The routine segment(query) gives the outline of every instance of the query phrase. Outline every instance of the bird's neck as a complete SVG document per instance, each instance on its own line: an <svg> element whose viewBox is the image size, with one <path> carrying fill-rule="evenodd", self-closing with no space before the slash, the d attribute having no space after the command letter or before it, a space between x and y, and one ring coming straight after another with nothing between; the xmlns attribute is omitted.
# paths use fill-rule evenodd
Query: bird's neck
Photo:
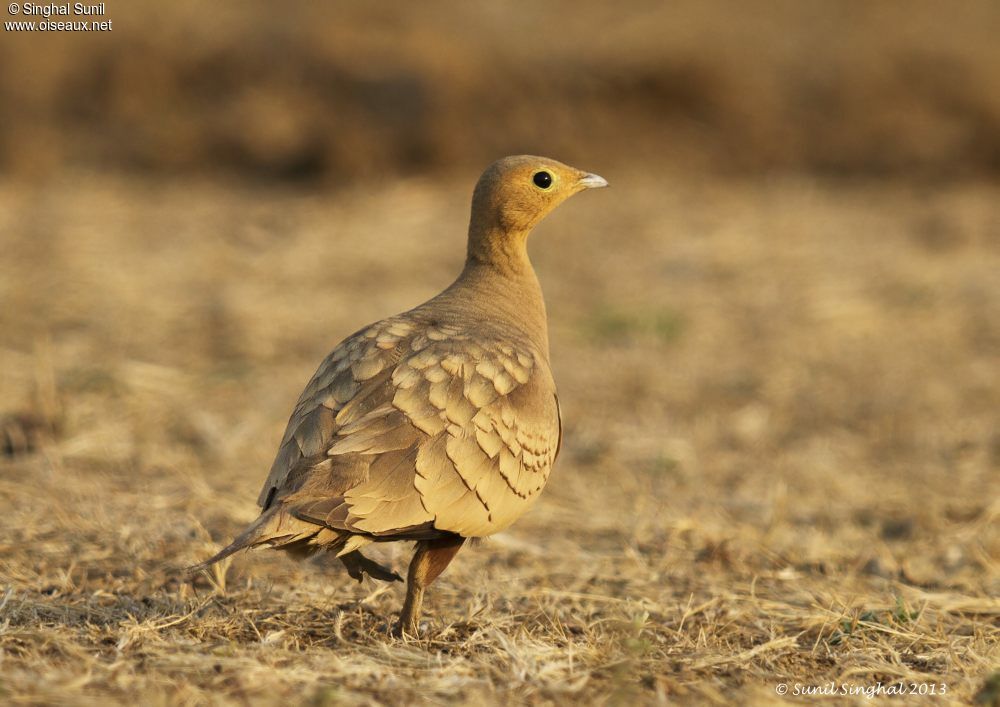
<svg viewBox="0 0 1000 707"><path fill-rule="evenodd" d="M469 251L463 270L454 284L442 294L448 298L459 301L480 303L481 312L484 322L496 321L512 324L524 334L527 339L541 347L540 353L547 359L549 355L545 304L540 284L528 257L526 249L527 234L504 234L494 238L470 239Z"/></svg>
<svg viewBox="0 0 1000 707"><path fill-rule="evenodd" d="M506 230L498 223L482 218L473 218L469 231L466 266L468 268L470 264L486 266L503 276L516 279L526 274L534 275L526 249L527 239L531 229Z"/></svg>

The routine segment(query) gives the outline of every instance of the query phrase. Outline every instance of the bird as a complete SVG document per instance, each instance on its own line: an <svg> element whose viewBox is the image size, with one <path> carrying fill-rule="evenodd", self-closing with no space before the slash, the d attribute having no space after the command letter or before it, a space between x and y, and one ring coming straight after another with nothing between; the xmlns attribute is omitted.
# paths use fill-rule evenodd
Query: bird
<svg viewBox="0 0 1000 707"><path fill-rule="evenodd" d="M545 157L518 155L497 160L484 171L473 191L465 264L456 280L439 294L415 308L366 326L340 343L324 359L298 399L259 497L260 515L224 549L190 570L202 570L241 549L267 545L303 558L321 550L335 553L352 578L403 581L399 574L361 553L371 542L416 541L408 571L404 604L392 631L399 636L418 636L425 589L441 574L467 540L487 537L507 528L532 507L546 484L562 443L562 420L550 362L546 309L540 284L527 254L527 238L536 225L567 198L586 189L608 186L606 179Z"/></svg>

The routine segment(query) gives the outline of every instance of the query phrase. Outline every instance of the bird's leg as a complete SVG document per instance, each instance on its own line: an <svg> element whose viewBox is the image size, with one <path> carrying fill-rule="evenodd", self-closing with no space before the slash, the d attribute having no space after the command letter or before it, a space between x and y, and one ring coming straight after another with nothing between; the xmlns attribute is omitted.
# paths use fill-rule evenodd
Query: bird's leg
<svg viewBox="0 0 1000 707"><path fill-rule="evenodd" d="M418 542L416 551L410 564L408 574L407 593L399 620L394 630L397 635L417 636L419 632L418 626L421 612L424 589L428 586L440 575L457 553L466 539L457 535L445 538Z"/></svg>
<svg viewBox="0 0 1000 707"><path fill-rule="evenodd" d="M356 550L337 557L347 569L350 576L359 582L363 581L363 576L366 572L371 578L389 582L404 581L397 573L365 556L360 551Z"/></svg>

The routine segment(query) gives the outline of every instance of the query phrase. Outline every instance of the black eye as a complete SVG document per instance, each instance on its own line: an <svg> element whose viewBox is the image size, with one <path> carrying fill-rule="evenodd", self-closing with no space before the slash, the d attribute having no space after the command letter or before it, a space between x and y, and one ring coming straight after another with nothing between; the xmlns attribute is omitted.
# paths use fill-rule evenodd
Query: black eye
<svg viewBox="0 0 1000 707"><path fill-rule="evenodd" d="M547 171L538 171L533 176L533 183L538 187L542 189L546 189L550 187L552 183L552 177Z"/></svg>

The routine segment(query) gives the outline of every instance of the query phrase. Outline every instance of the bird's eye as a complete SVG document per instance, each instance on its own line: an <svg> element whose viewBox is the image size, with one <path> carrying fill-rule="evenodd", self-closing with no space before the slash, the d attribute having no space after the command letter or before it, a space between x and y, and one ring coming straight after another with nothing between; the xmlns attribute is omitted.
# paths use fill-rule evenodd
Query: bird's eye
<svg viewBox="0 0 1000 707"><path fill-rule="evenodd" d="M532 180L536 186L542 189L548 189L552 183L552 176L546 171L539 171L534 174Z"/></svg>

